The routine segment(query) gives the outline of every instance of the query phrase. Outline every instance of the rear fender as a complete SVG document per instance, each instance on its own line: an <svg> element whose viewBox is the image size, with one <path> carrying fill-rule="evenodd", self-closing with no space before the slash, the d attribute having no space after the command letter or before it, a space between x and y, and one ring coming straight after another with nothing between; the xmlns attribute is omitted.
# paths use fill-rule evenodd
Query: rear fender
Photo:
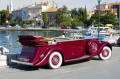
<svg viewBox="0 0 120 79"><path fill-rule="evenodd" d="M53 48L49 48L49 49L45 51L44 56L45 57L38 59L40 60L33 65L38 66L39 66L47 64L48 61L51 54L52 53L55 51L56 51L60 52L63 57L64 60L64 58L63 53L61 52L63 52L62 49L61 49L58 47L51 47Z"/></svg>
<svg viewBox="0 0 120 79"><path fill-rule="evenodd" d="M98 51L90 56L92 57L100 54L105 46L108 46L112 51L112 45L110 43L106 42L102 42L99 47Z"/></svg>

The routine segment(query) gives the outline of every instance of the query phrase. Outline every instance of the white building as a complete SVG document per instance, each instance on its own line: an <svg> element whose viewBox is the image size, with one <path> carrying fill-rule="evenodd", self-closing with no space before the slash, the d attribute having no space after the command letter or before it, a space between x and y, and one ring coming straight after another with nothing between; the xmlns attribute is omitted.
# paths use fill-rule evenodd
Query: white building
<svg viewBox="0 0 120 79"><path fill-rule="evenodd" d="M56 22L57 12L59 8L48 8L48 9L43 11L42 13L44 14L46 11L48 18L48 24L54 24Z"/></svg>
<svg viewBox="0 0 120 79"><path fill-rule="evenodd" d="M45 2L41 2L37 4L36 3L31 5L29 5L25 7L21 8L23 9L14 10L12 13L12 19L19 20L17 19L26 20L34 20L38 21L42 20L42 12L50 8L56 8L57 6L57 4L53 1L49 1Z"/></svg>
<svg viewBox="0 0 120 79"><path fill-rule="evenodd" d="M50 8L57 8L57 4L53 1L48 1L46 2L42 2L38 3L42 6L42 12Z"/></svg>
<svg viewBox="0 0 120 79"><path fill-rule="evenodd" d="M12 11L12 19L17 20L22 20L22 10L20 9L16 9L18 10Z"/></svg>
<svg viewBox="0 0 120 79"><path fill-rule="evenodd" d="M34 4L35 5L30 5L23 8L22 9L22 20L33 20L38 21L42 20L42 14L41 16L42 11L42 7L40 5Z"/></svg>

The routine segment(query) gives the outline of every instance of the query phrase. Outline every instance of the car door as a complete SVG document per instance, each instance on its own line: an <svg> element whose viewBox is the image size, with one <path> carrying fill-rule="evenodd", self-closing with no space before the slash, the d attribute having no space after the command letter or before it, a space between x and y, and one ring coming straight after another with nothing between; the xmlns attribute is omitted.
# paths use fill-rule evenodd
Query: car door
<svg viewBox="0 0 120 79"><path fill-rule="evenodd" d="M73 44L74 44L73 49L74 50L73 53L74 54L73 58L77 58L85 55L86 54L85 49L86 51L85 42L84 40L75 40Z"/></svg>
<svg viewBox="0 0 120 79"><path fill-rule="evenodd" d="M63 50L62 54L63 53L65 60L68 59L72 59L74 55L73 54L73 41L65 41L63 42L58 42L58 47L59 47Z"/></svg>

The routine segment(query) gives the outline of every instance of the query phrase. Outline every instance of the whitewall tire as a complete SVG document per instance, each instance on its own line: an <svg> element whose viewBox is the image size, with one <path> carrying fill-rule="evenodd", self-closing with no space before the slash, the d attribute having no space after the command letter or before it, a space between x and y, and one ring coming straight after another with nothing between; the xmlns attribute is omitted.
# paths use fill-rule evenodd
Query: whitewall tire
<svg viewBox="0 0 120 79"><path fill-rule="evenodd" d="M108 60L111 56L111 49L109 47L105 46L102 51L98 56L101 60Z"/></svg>
<svg viewBox="0 0 120 79"><path fill-rule="evenodd" d="M55 69L59 68L62 64L62 55L58 52L53 52L50 56L49 58L48 65L50 68Z"/></svg>

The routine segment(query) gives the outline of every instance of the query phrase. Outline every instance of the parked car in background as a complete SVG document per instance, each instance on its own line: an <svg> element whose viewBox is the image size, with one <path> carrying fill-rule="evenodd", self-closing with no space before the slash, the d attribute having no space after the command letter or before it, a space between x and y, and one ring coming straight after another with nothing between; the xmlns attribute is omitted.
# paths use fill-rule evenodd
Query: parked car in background
<svg viewBox="0 0 120 79"><path fill-rule="evenodd" d="M50 28L46 25L42 26L42 28L43 28L46 29L44 28L48 29Z"/></svg>
<svg viewBox="0 0 120 79"><path fill-rule="evenodd" d="M13 27L9 25L6 27L10 28Z"/></svg>
<svg viewBox="0 0 120 79"><path fill-rule="evenodd" d="M117 45L119 45L120 47L120 36L117 41Z"/></svg>
<svg viewBox="0 0 120 79"><path fill-rule="evenodd" d="M61 29L69 29L70 27L65 25L61 25Z"/></svg>
<svg viewBox="0 0 120 79"><path fill-rule="evenodd" d="M8 26L6 25L1 25L1 27L6 28Z"/></svg>
<svg viewBox="0 0 120 79"><path fill-rule="evenodd" d="M75 26L71 26L71 29L79 29L79 28Z"/></svg>
<svg viewBox="0 0 120 79"><path fill-rule="evenodd" d="M18 25L16 25L12 27L16 28L20 28L22 27Z"/></svg>
<svg viewBox="0 0 120 79"><path fill-rule="evenodd" d="M26 25L22 25L21 28L27 28Z"/></svg>

